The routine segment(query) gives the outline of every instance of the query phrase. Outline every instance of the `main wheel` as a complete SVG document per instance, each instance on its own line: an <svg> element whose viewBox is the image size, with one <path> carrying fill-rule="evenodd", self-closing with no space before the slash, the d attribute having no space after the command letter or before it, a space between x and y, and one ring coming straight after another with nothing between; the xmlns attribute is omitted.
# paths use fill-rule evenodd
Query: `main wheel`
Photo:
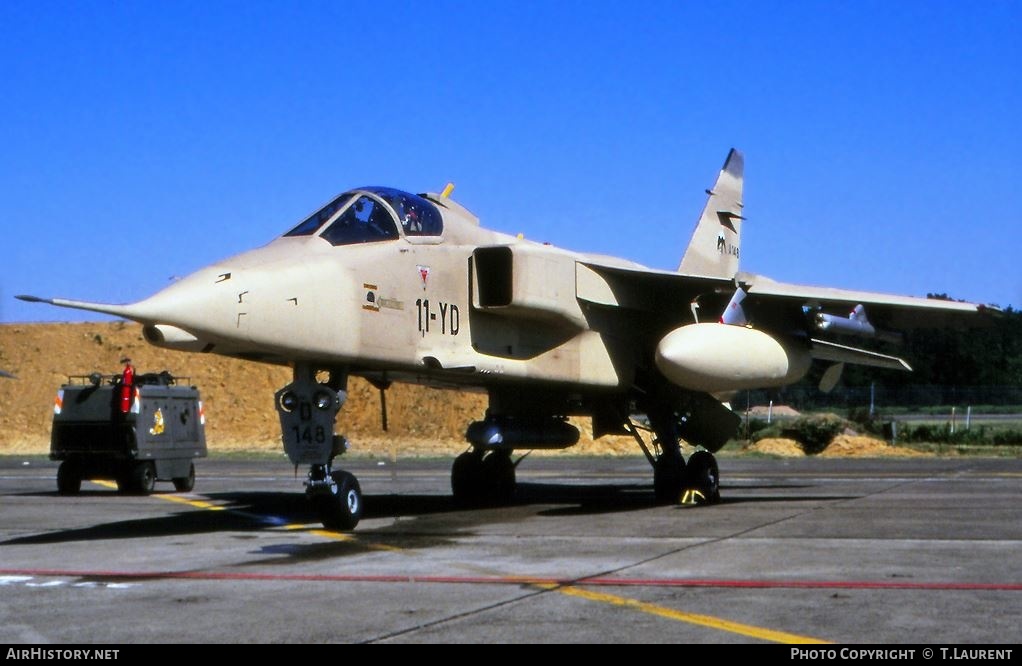
<svg viewBox="0 0 1022 666"><path fill-rule="evenodd" d="M511 459L511 451L492 451L482 460L481 471L482 496L488 503L500 506L509 504L513 501L516 485L515 466Z"/></svg>
<svg viewBox="0 0 1022 666"><path fill-rule="evenodd" d="M131 490L136 493L144 495L148 495L152 493L155 487L156 475L153 463L149 462L139 462L131 469Z"/></svg>
<svg viewBox="0 0 1022 666"><path fill-rule="evenodd" d="M68 495L79 494L82 480L82 470L78 464L69 460L65 460L59 467L57 473L57 484L58 492L62 495Z"/></svg>
<svg viewBox="0 0 1022 666"><path fill-rule="evenodd" d="M687 488L700 492L695 497L695 503L700 504L717 502L720 498L719 487L719 473L717 463L714 456L706 451L698 451L688 458L687 473L688 479Z"/></svg>
<svg viewBox="0 0 1022 666"><path fill-rule="evenodd" d="M347 471L339 471L331 474L334 484L331 489L331 493L315 494L311 498L324 526L329 529L345 531L354 529L362 517L362 497L360 485L355 476Z"/></svg>
<svg viewBox="0 0 1022 666"><path fill-rule="evenodd" d="M173 484L177 492L189 492L194 489L195 479L195 473L194 464L190 463L188 475L185 477L176 478L172 479Z"/></svg>
<svg viewBox="0 0 1022 666"><path fill-rule="evenodd" d="M676 504L680 502L686 478L684 460L678 455L665 454L660 456L654 464L654 491L656 502L660 504Z"/></svg>
<svg viewBox="0 0 1022 666"><path fill-rule="evenodd" d="M480 502L484 490L483 477L483 458L481 454L473 450L460 454L455 460L452 466L451 479L452 494L456 503L462 506L474 506Z"/></svg>

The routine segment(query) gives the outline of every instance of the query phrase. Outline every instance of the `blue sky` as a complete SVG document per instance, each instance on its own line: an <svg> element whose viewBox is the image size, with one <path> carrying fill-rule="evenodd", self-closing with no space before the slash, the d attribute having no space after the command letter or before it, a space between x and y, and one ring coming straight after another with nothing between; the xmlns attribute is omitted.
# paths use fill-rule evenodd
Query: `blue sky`
<svg viewBox="0 0 1022 666"><path fill-rule="evenodd" d="M15 301L20 293L114 302L137 301L205 264L271 240L339 191L367 183L438 192L449 179L458 185L454 195L489 227L574 249L618 255L658 268L675 268L714 177L731 145L747 156L742 268L786 281L915 295L938 292L973 301L1022 306L1022 130L1022 3L1016 2L495 2L59 2L7 0L0 5L0 220L4 238L0 277L0 322L97 319L101 316Z"/></svg>

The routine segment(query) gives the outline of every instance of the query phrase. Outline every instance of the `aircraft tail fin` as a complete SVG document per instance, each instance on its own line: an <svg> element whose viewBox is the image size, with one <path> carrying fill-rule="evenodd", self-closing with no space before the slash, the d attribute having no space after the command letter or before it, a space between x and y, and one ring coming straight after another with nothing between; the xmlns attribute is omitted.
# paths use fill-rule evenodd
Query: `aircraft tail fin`
<svg viewBox="0 0 1022 666"><path fill-rule="evenodd" d="M741 224L744 219L742 215L742 201L744 158L741 152L732 147L712 189L707 190L708 199L697 223L689 244L678 268L678 273L731 279L738 272Z"/></svg>

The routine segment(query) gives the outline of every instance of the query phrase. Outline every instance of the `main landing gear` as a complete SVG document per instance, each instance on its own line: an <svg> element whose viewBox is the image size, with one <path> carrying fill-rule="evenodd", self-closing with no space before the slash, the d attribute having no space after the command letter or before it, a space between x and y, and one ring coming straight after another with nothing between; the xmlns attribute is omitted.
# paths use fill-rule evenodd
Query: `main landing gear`
<svg viewBox="0 0 1022 666"><path fill-rule="evenodd" d="M457 504L464 507L487 506L500 506L510 504L513 499L516 486L515 464L511 459L511 451L498 449L487 451L478 447L457 456L452 467L451 484L454 499Z"/></svg>
<svg viewBox="0 0 1022 666"><path fill-rule="evenodd" d="M642 449L653 468L654 474L654 496L658 504L692 504L697 505L715 503L720 500L718 467L714 456L707 450L698 450L689 457L687 465L681 453L679 440L669 419L650 414L651 428L644 428L629 420L627 427ZM641 433L642 429L653 434L651 445L647 445Z"/></svg>
<svg viewBox="0 0 1022 666"><path fill-rule="evenodd" d="M310 468L305 482L306 494L326 528L337 530L353 530L361 519L363 506L361 489L356 477L349 472L333 468L333 460L347 450L347 439L333 433L337 414L346 398L346 373L331 370L327 384L318 382L314 368L307 363L295 363L294 380L275 394L276 406L280 419L284 449L294 465L309 464Z"/></svg>
<svg viewBox="0 0 1022 666"><path fill-rule="evenodd" d="M470 424L464 435L471 447L455 460L451 472L451 487L456 505L463 507L502 507L510 504L514 500L516 463L510 459L515 448L564 448L578 442L578 430L563 417L532 414L495 414L487 410L485 419ZM491 395L492 400L501 401L501 396Z"/></svg>

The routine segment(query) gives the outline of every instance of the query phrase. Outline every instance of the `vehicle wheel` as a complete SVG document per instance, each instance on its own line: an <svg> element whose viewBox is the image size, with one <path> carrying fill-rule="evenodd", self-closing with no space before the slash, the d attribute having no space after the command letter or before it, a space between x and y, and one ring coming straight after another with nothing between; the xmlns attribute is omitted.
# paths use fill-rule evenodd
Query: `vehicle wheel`
<svg viewBox="0 0 1022 666"><path fill-rule="evenodd" d="M193 490L195 482L195 473L194 464L190 464L189 469L188 476L185 477L175 478L172 481L177 492L189 492Z"/></svg>
<svg viewBox="0 0 1022 666"><path fill-rule="evenodd" d="M59 467L57 473L57 484L58 492L62 495L68 495L79 494L82 480L82 471L78 464L71 461L63 461Z"/></svg>
<svg viewBox="0 0 1022 666"><path fill-rule="evenodd" d="M150 462L141 462L136 464L132 471L131 482L130 486L131 490L139 494L148 495L152 493L155 487L156 475L154 465Z"/></svg>
<svg viewBox="0 0 1022 666"><path fill-rule="evenodd" d="M696 495L695 504L715 503L720 500L719 485L719 473L717 463L714 456L706 451L698 451L689 457L687 468L688 483L686 488L699 491L703 497Z"/></svg>
<svg viewBox="0 0 1022 666"><path fill-rule="evenodd" d="M360 485L353 474L343 471L338 471L331 475L334 482L331 493L313 495L312 500L322 522L327 529L345 531L354 529L362 515L362 497Z"/></svg>
<svg viewBox="0 0 1022 666"><path fill-rule="evenodd" d="M511 459L510 451L492 451L482 460L480 482L481 480L481 495L488 503L499 506L510 504L513 500L516 484L515 467Z"/></svg>
<svg viewBox="0 0 1022 666"><path fill-rule="evenodd" d="M475 451L469 451L459 455L453 463L451 475L451 487L455 503L461 506L473 506L479 503L482 495L483 486L483 456Z"/></svg>
<svg viewBox="0 0 1022 666"><path fill-rule="evenodd" d="M679 455L661 455L654 464L654 491L656 502L660 504L676 504L680 502L682 493L686 478L684 461Z"/></svg>

